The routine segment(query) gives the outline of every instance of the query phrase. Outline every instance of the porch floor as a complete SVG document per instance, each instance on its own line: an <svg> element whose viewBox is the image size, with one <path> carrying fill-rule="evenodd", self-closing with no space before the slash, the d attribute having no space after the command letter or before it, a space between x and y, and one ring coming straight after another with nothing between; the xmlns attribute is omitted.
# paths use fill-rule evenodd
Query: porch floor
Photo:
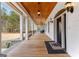
<svg viewBox="0 0 79 59"><path fill-rule="evenodd" d="M49 57L51 56L52 57L69 57L69 55L67 54L48 54L47 49L45 45L45 42L43 41L51 41L51 39L45 34L36 34L32 36L28 39L30 40L25 40L20 44L9 52L7 55L9 57L46 57L44 56Z"/></svg>

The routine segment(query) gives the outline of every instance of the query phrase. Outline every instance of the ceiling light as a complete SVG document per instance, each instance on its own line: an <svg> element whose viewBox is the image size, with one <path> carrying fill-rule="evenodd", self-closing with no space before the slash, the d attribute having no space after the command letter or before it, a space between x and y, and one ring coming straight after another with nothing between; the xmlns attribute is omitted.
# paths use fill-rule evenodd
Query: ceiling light
<svg viewBox="0 0 79 59"><path fill-rule="evenodd" d="M39 9L37 13L39 17L40 14L40 10Z"/></svg>
<svg viewBox="0 0 79 59"><path fill-rule="evenodd" d="M37 12L37 14L40 14L40 12Z"/></svg>

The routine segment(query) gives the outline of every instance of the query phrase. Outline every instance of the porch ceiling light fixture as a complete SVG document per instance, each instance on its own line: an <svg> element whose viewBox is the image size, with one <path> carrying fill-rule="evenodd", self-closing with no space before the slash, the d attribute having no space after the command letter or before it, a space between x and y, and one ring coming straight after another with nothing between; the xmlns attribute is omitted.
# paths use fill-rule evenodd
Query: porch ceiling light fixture
<svg viewBox="0 0 79 59"><path fill-rule="evenodd" d="M65 9L68 11L66 12L70 12L73 13L74 9L74 4L71 2L66 2L65 5Z"/></svg>
<svg viewBox="0 0 79 59"><path fill-rule="evenodd" d="M38 8L37 15L40 16L40 2L38 2Z"/></svg>
<svg viewBox="0 0 79 59"><path fill-rule="evenodd" d="M40 11L39 9L37 13L38 15L39 17L40 15Z"/></svg>

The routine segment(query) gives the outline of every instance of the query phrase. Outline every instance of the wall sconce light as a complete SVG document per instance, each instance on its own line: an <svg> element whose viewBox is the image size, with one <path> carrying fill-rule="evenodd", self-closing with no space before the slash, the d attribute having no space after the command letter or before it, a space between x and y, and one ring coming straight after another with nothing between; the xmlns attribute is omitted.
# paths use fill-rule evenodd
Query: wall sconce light
<svg viewBox="0 0 79 59"><path fill-rule="evenodd" d="M68 12L69 12L73 13L74 9L74 6L72 2L67 2L65 3L65 7L67 11Z"/></svg>
<svg viewBox="0 0 79 59"><path fill-rule="evenodd" d="M50 17L50 22L53 23L52 17L51 19Z"/></svg>

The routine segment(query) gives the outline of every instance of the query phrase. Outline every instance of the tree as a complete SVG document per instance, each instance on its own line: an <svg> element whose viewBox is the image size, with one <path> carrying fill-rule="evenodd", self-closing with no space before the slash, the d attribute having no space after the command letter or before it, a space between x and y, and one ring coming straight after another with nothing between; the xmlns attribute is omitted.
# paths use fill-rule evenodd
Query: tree
<svg viewBox="0 0 79 59"><path fill-rule="evenodd" d="M10 29L12 33L13 32L19 31L20 24L19 15L18 15L13 11L12 10L10 16L9 14L8 23L9 21L8 26L9 28L7 29Z"/></svg>
<svg viewBox="0 0 79 59"><path fill-rule="evenodd" d="M19 15L17 14L13 11L9 12L11 13L9 14L8 15L5 9L4 7L2 10L2 17L3 21L6 21L8 23L6 25L8 26L6 28L8 29L4 29L9 31L7 32L19 32L20 28L19 29L20 25Z"/></svg>

